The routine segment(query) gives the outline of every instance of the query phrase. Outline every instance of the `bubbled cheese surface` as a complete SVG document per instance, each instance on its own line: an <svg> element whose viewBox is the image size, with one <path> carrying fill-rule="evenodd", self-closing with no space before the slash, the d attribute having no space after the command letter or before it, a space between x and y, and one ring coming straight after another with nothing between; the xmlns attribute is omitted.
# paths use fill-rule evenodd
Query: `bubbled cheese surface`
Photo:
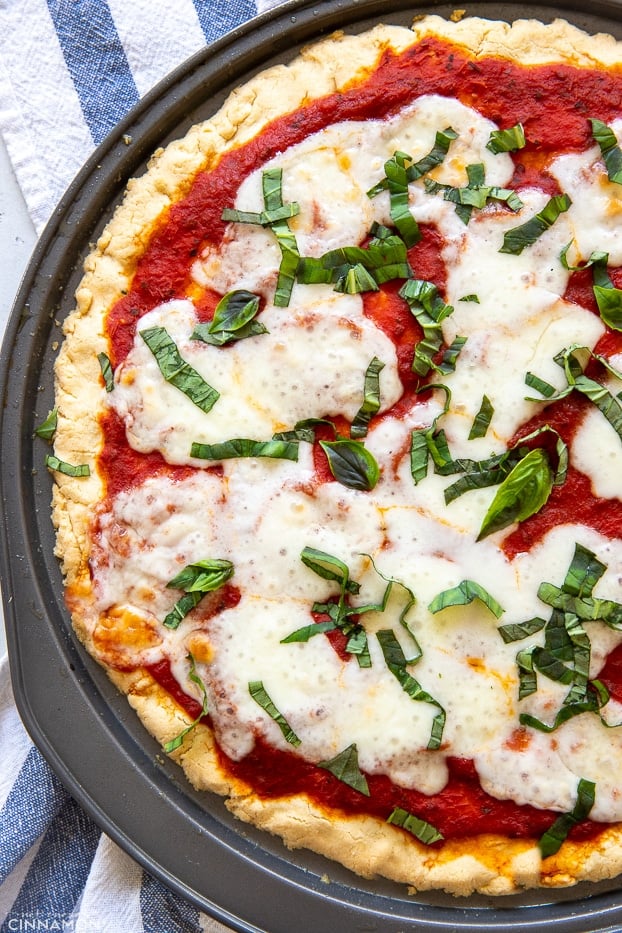
<svg viewBox="0 0 622 933"><path fill-rule="evenodd" d="M221 349L190 339L198 319L191 298L161 305L141 320L140 329L164 325L183 356L221 396L207 415L165 380L139 332L108 401L124 421L129 442L138 452L159 451L170 464L203 466L189 456L192 442L213 443L240 436L264 441L306 418L354 417L361 404L366 367L375 355L385 364L380 376L380 413L364 443L380 465L380 482L368 493L334 483L315 484L312 448L302 441L298 462L259 459L225 460L218 472L197 469L188 479L155 477L118 496L100 520L99 542L92 559L98 613L123 602L155 624L169 611L179 594L165 585L184 565L210 556L233 561L240 603L205 621L192 612L175 631L160 631L180 683L201 701L200 689L188 679L188 646L197 630L205 632L211 647L209 663L198 663L218 741L234 760L250 752L259 733L277 747L289 748L277 725L249 694L248 683L259 680L301 741L296 753L319 763L355 743L363 772L387 774L395 783L433 794L447 783L447 756L472 757L484 788L494 796L562 811L572 809L579 777L597 782L594 819L622 820L616 784L622 762L622 737L617 729L607 730L597 716L578 716L550 735L532 730L516 745L519 711L551 722L567 688L541 676L536 694L518 702L517 644L505 644L496 628L548 613L536 594L542 580L561 586L578 541L608 566L596 594L616 600L622 571L622 542L609 540L579 522L555 529L528 552L509 560L499 546L502 533L474 542L496 487L470 492L446 506L443 492L452 479L432 473L415 486L408 457L411 430L430 426L446 401L440 389L397 418L391 410L402 394L394 345L364 313L361 296L337 294L330 286L295 285L289 308L271 303L281 254L273 233L257 226L231 225L220 248L207 249L193 264L195 285L222 292L243 287L264 297L261 319L269 332ZM552 358L572 343L593 348L605 329L596 314L562 299L570 274L559 261L560 252L573 237L583 258L603 247L622 263L618 232L619 195L603 177L597 150L559 156L550 170L572 197L573 207L520 256L499 254L504 232L542 209L548 197L534 188L519 191L525 206L518 215L493 204L462 224L452 204L415 182L410 187L410 209L419 222L434 223L443 236L448 278L444 299L455 309L442 325L446 344L459 335L468 338L454 373L442 377L453 398L442 422L453 456L479 459L504 450L519 427L543 408L524 384L529 370L562 389L564 373ZM383 164L398 148L418 159L431 150L436 132L451 125L459 135L444 163L431 176L442 184L465 185L465 165L483 162L487 183L507 187L514 171L511 158L485 149L493 124L454 99L426 97L386 122L338 124L294 147L266 166L283 168L283 200L299 202L300 214L289 223L303 256L362 242L374 221L390 223L388 194L370 200L365 192L383 177ZM388 577L399 581L384 612L364 613L372 663L368 669L340 658L324 635L288 645L281 640L311 622L310 607L339 593L336 583L320 578L299 559L305 546L339 557L362 587L351 603L363 606L381 600ZM592 478L598 496L620 497L620 440L595 409L579 430L571 461ZM386 667L375 631L392 628L407 658L415 654L415 642L399 620L409 588L417 599L406 618L423 654L408 670L447 713L441 750L426 750L438 705L412 700ZM428 607L436 595L466 579L478 581L504 609L500 623L480 601L432 614ZM593 677L620 636L598 621L590 625ZM235 207L245 211L262 210L260 169L241 184ZM486 438L467 439L485 392L495 408ZM622 713L611 700L606 719L622 719ZM148 648L137 660L147 663L157 649Z"/></svg>

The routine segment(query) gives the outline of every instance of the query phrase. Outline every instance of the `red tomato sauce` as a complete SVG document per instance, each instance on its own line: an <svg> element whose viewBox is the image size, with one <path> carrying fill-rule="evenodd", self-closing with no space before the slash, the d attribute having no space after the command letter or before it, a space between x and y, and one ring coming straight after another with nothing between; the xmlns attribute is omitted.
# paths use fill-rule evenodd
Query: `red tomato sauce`
<svg viewBox="0 0 622 933"><path fill-rule="evenodd" d="M165 214L139 263L129 292L112 309L107 319L113 367L123 361L132 345L138 319L159 304L188 294L191 263L206 245L219 242L223 234L222 208L232 206L241 179L268 159L334 121L385 118L412 100L414 86L418 95L438 94L456 97L505 128L522 121L528 141L527 147L514 155L514 188L536 185L552 195L558 192L557 182L546 172L548 159L560 148L582 150L592 145L588 116L609 122L616 114L622 91L622 72L614 67L607 72L556 65L527 68L492 58L474 61L453 46L428 38L400 56L386 52L378 69L370 78L344 91L307 104L297 112L274 121L256 139L229 152L199 175L187 195ZM271 748L258 738L254 751L239 763L220 755L226 768L266 797L303 793L347 813L370 813L385 819L397 805L434 824L448 838L498 831L516 837L537 837L551 824L557 814L494 799L481 789L472 761L450 759L450 780L442 792L431 796L398 787L382 776L367 776L372 796L367 798L296 755ZM622 503L595 498L587 478L571 468L565 487L556 488L542 511L521 524L503 543L508 558L533 547L554 525L575 520L578 507L583 520L605 535L618 537L622 526ZM411 371L413 347L420 335L419 326L398 293L399 284L390 283L377 292L364 295L364 311L396 344L404 396L391 413L415 405L418 384ZM128 449L122 424L112 414L103 420L107 441L98 466L112 495L154 473L172 470L157 453L142 456ZM415 276L435 282L442 295L446 278L439 235L433 228L422 228L423 238L408 254ZM586 402L573 397L549 407L520 433L525 434L539 424L550 423L568 442L581 418ZM165 660L150 669L153 676L193 718L200 714L199 705L183 693ZM565 298L596 310L591 291L591 272L587 270L572 275ZM615 697L622 698L622 649L613 653L601 676ZM199 304L202 319L210 319L217 297L209 293ZM622 346L620 335L606 336L601 352L619 352ZM573 830L574 835L596 835L603 827L587 821ZM318 481L331 480L327 466L316 446ZM182 477L183 468L172 471Z"/></svg>

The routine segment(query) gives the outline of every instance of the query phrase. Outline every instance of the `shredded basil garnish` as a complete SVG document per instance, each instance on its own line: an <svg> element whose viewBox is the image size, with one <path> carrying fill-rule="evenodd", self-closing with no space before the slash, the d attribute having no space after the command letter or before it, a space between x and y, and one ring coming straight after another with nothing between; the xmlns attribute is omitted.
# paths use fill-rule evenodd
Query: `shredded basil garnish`
<svg viewBox="0 0 622 933"><path fill-rule="evenodd" d="M196 671L195 659L191 653L186 657L190 664L189 679L201 689L203 698L202 703L202 710L195 720L185 728L172 740L166 743L163 747L164 751L168 754L180 747L184 739L208 713L208 700L206 687Z"/></svg>
<svg viewBox="0 0 622 933"><path fill-rule="evenodd" d="M330 470L334 477L344 486L363 491L369 491L374 488L378 481L380 474L379 467L374 457L359 441L344 439L332 441L320 441L320 446L325 452Z"/></svg>
<svg viewBox="0 0 622 933"><path fill-rule="evenodd" d="M575 825L588 818L595 801L595 783L580 777L577 788L577 798L572 812L559 816L539 840L539 846L542 858L546 858L557 853L571 830Z"/></svg>
<svg viewBox="0 0 622 933"><path fill-rule="evenodd" d="M417 222L409 210L409 202L408 185L429 172L444 160L452 140L457 138L457 134L450 126L443 131L436 132L434 147L427 156L416 162L405 152L398 151L384 164L385 177L366 194L371 198L388 189L390 198L390 214L394 224L405 243L409 247L415 244L421 236Z"/></svg>
<svg viewBox="0 0 622 933"><path fill-rule="evenodd" d="M219 443L209 444L193 442L191 446L190 456L198 459L211 460L221 460L241 458L260 458L283 459L297 462L299 450L297 442L277 440L261 441L244 438L234 438Z"/></svg>
<svg viewBox="0 0 622 933"><path fill-rule="evenodd" d="M203 596L220 588L231 578L234 572L234 565L226 559L213 559L209 558L189 564L166 584L168 588L183 590L185 595L179 599L163 621L164 626L172 629L176 629L189 612L197 606Z"/></svg>
<svg viewBox="0 0 622 933"><path fill-rule="evenodd" d="M103 352L101 352L96 355L98 360L104 381L105 389L108 393L114 390L114 378L110 360L107 354Z"/></svg>
<svg viewBox="0 0 622 933"><path fill-rule="evenodd" d="M455 204L456 213L465 225L469 223L474 209L482 209L491 201L504 202L511 210L516 212L521 209L523 203L514 190L485 185L484 163L466 165L468 184L463 187L455 187L426 179L424 183L427 193L434 194L442 191L444 199Z"/></svg>
<svg viewBox="0 0 622 933"><path fill-rule="evenodd" d="M540 510L548 499L552 490L554 478L547 453L541 448L535 448L527 453L513 468L502 482L483 520L477 539L478 542L490 534L503 529L515 522L523 521Z"/></svg>
<svg viewBox="0 0 622 933"><path fill-rule="evenodd" d="M580 392L592 401L605 417L622 440L622 407L620 400L599 383L585 375L582 364L575 354L581 352L596 360L608 371L617 378L622 379L622 375L601 355L593 353L590 348L574 345L560 352L554 359L557 364L564 369L568 386L555 394L555 390L551 394L548 384L540 381L546 388L546 400L558 400L565 397L574 389ZM528 384L534 386L534 377L529 373L530 378Z"/></svg>
<svg viewBox="0 0 622 933"><path fill-rule="evenodd" d="M494 412L494 408L487 395L484 394L480 408L474 419L473 423L468 436L468 440L484 437L488 431Z"/></svg>
<svg viewBox="0 0 622 933"><path fill-rule="evenodd" d="M458 299L459 301L463 302L480 303L480 300L477 294L472 293L464 296Z"/></svg>
<svg viewBox="0 0 622 933"><path fill-rule="evenodd" d="M426 821L401 808L396 807L387 819L387 823L396 825L406 830L414 836L425 845L429 845L444 839L444 837L436 828Z"/></svg>
<svg viewBox="0 0 622 933"><path fill-rule="evenodd" d="M423 377L427 375L432 369L438 372L443 372L442 367L434 363L433 358L442 346L443 339L441 323L454 312L453 306L447 305L441 298L435 285L428 281L411 279L406 282L399 291L399 295L407 301L410 310L422 328L424 334L423 338L415 347L412 365L412 371ZM464 338L458 338L462 343L458 346L458 350L464 342Z"/></svg>
<svg viewBox="0 0 622 933"><path fill-rule="evenodd" d="M337 755L331 759L318 762L318 767L328 770L331 773L339 780L366 796L370 796L370 790L366 779L360 770L358 762L358 753L356 744L353 743Z"/></svg>
<svg viewBox="0 0 622 933"><path fill-rule="evenodd" d="M279 711L273 702L265 689L262 681L253 681L248 684L249 692L251 696L258 704L273 720L278 726L287 742L296 747L301 744L301 740L293 730L285 718Z"/></svg>
<svg viewBox="0 0 622 933"><path fill-rule="evenodd" d="M90 476L90 468L88 464L73 465L53 455L47 455L45 461L47 467L53 471L58 472L71 477L86 477Z"/></svg>
<svg viewBox="0 0 622 933"><path fill-rule="evenodd" d="M546 620L539 617L535 617L522 623L507 624L503 626L499 626L497 630L506 644L521 640L541 630L546 624Z"/></svg>
<svg viewBox="0 0 622 933"><path fill-rule="evenodd" d="M403 239L385 228L377 226L371 230L374 235L367 247L349 246L339 248L329 251L318 258L306 257L301 258L296 273L297 280L304 284L332 283L336 291L354 294L370 291L377 291L379 286L394 279L407 278L412 277L412 270L408 262L406 244Z"/></svg>
<svg viewBox="0 0 622 933"><path fill-rule="evenodd" d="M607 253L600 252L595 254L596 258L592 260L593 280L593 291L601 318L606 325L617 331L622 331L622 290L614 286L607 272L607 263L609 257Z"/></svg>
<svg viewBox="0 0 622 933"><path fill-rule="evenodd" d="M50 411L44 421L38 426L34 430L35 435L47 441L52 441L57 430L58 418L58 409L56 408Z"/></svg>
<svg viewBox="0 0 622 933"><path fill-rule="evenodd" d="M205 413L209 412L220 396L219 392L207 383L199 373L188 363L182 358L176 345L164 327L156 326L139 332L141 336L153 354L164 379L183 393Z"/></svg>
<svg viewBox="0 0 622 933"><path fill-rule="evenodd" d="M526 141L523 127L520 122L511 127L503 130L493 130L485 147L494 154L519 150L526 145Z"/></svg>
<svg viewBox="0 0 622 933"><path fill-rule="evenodd" d="M440 747L446 718L445 710L437 700L423 689L417 680L406 669L408 663L401 646L392 629L379 630L376 635L382 650L386 664L391 673L396 677L402 688L412 700L431 704L439 711L434 717L427 749L436 749Z"/></svg>
<svg viewBox="0 0 622 933"><path fill-rule="evenodd" d="M250 337L267 333L265 326L254 319L259 311L260 297L245 290L235 290L223 296L217 305L212 320L207 323L198 324L191 335L192 339L201 341L211 345L221 346Z"/></svg>
<svg viewBox="0 0 622 933"><path fill-rule="evenodd" d="M380 389L379 376L385 364L375 356L368 365L365 375L363 392L364 396L363 403L352 421L350 432L351 438L362 438L366 436L371 417L378 412L380 405Z"/></svg>
<svg viewBox="0 0 622 933"><path fill-rule="evenodd" d="M435 614L448 607L468 605L477 599L485 605L497 619L505 612L503 608L497 601L483 586L472 580L464 580L456 586L441 592L432 600L428 607L431 613Z"/></svg>
<svg viewBox="0 0 622 933"><path fill-rule="evenodd" d="M552 197L544 208L533 217L525 223L509 230L504 235L503 245L498 252L519 255L527 247L533 245L544 232L550 228L560 215L568 210L572 203L570 197L566 194L560 194Z"/></svg>
<svg viewBox="0 0 622 933"><path fill-rule="evenodd" d="M598 144L607 170L608 178L615 183L622 184L622 151L617 143L617 139L612 129L603 122L594 118L590 118L590 122L592 127L592 136Z"/></svg>

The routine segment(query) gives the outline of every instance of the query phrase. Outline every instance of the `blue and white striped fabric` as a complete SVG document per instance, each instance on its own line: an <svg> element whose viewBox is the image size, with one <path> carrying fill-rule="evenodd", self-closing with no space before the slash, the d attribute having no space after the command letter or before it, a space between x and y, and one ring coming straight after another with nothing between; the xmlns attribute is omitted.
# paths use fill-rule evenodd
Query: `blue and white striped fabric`
<svg viewBox="0 0 622 933"><path fill-rule="evenodd" d="M40 232L70 181L93 150L131 106L171 69L212 40L284 0L0 0L0 129L35 228ZM157 882L101 832L73 801L25 733L14 705L6 657L0 660L0 933L53 930L77 933L226 933L226 928Z"/></svg>
<svg viewBox="0 0 622 933"><path fill-rule="evenodd" d="M134 103L171 70L204 45L283 0L77 0L0 0L0 126L12 163L36 229L40 232L67 186L89 155Z"/></svg>

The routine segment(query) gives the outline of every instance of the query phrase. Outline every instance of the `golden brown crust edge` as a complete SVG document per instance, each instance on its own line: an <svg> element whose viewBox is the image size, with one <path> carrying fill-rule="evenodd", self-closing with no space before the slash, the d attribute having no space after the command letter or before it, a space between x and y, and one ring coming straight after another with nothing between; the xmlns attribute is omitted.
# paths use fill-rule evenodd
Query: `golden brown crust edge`
<svg viewBox="0 0 622 933"><path fill-rule="evenodd" d="M57 402L59 422L55 445L57 455L72 462L89 462L93 468L103 440L97 414L102 410L104 395L96 353L108 350L104 327L106 313L130 285L134 271L154 229L169 208L186 191L196 173L215 164L224 152L251 139L276 116L294 110L309 100L345 87L372 69L385 49L401 50L424 36L443 36L476 56L493 55L532 64L560 62L582 66L611 66L621 63L620 44L609 36L589 36L560 19L547 26L528 19L509 24L470 17L454 23L430 15L415 22L412 33L402 27L380 26L359 38L340 34L306 48L292 64L274 67L235 91L214 118L191 129L187 136L155 154L145 175L129 182L126 196L85 262L85 274L76 294L77 307L64 326L66 338L56 365ZM622 829L612 828L601 835L596 846L566 842L559 854L542 863L536 845L492 836L445 843L441 849L430 849L372 817L331 817L304 796L266 801L222 771L209 728L199 725L173 754L195 787L228 796L227 807L240 819L280 836L290 848L306 847L334 859L367 879L380 874L416 890L443 889L455 895L513 893L525 887L565 885L613 877L622 871ZM88 611L90 588L88 573L89 527L94 506L105 494L101 480L94 469L90 478L79 482L57 475L52 514L57 530L57 552L74 601L73 621L80 638L88 641L82 615ZM162 745L174 737L188 722L183 710L144 672L128 675L108 670L147 728Z"/></svg>

